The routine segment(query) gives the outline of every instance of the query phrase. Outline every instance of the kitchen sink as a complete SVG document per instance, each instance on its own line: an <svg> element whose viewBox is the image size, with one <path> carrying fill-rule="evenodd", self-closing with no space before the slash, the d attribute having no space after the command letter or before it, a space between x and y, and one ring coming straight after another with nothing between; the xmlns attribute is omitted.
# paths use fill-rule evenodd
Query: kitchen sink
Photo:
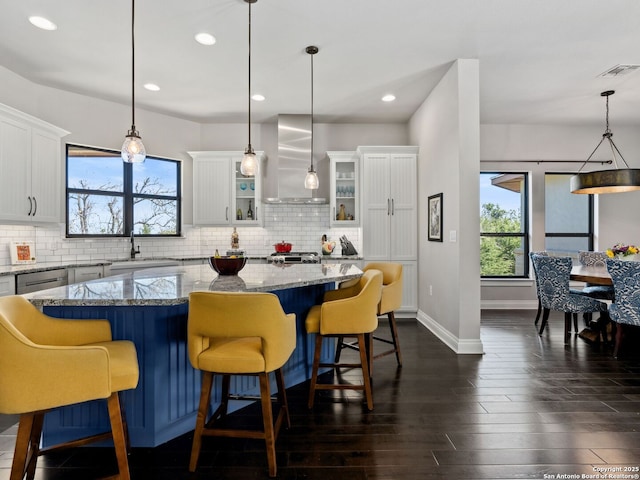
<svg viewBox="0 0 640 480"><path fill-rule="evenodd" d="M181 265L179 261L170 259L131 259L129 260L120 260L114 261L110 267L112 275L127 273L142 269L160 267Z"/></svg>

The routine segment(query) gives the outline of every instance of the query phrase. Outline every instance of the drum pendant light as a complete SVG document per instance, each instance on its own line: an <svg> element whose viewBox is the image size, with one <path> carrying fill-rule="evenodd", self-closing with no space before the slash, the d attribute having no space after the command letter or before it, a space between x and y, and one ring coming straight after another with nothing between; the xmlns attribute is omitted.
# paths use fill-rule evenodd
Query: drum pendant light
<svg viewBox="0 0 640 480"><path fill-rule="evenodd" d="M601 96L606 97L606 128L601 140L580 168L577 174L571 177L570 183L571 193L584 194L599 194L624 192L640 190L640 169L631 169L612 139L613 135L609 127L609 97L616 92L612 90L601 92ZM606 139L610 146L613 159L612 160L615 169L580 173L581 171L590 160L598 149L603 143ZM626 168L618 168L617 158L619 156Z"/></svg>
<svg viewBox="0 0 640 480"><path fill-rule="evenodd" d="M249 4L248 29L248 43L249 47L248 64L248 145L245 150L241 163L240 169L242 174L246 176L255 176L258 170L258 165L256 156L251 144L251 4L257 2L257 0L243 0Z"/></svg>
<svg viewBox="0 0 640 480"><path fill-rule="evenodd" d="M121 151L121 156L124 162L129 163L143 163L146 157L146 152L140 136L135 126L135 36L134 32L135 18L135 0L132 0L131 4L132 8L131 15L131 31L132 53L132 74L131 81L132 89L131 93L132 123L131 127L126 136Z"/></svg>
<svg viewBox="0 0 640 480"><path fill-rule="evenodd" d="M310 166L307 174L305 178L305 189L318 189L319 185L319 180L316 172L314 168L313 159L313 89L313 56L320 50L315 46L308 46L305 51L310 55L311 61L311 138L310 161Z"/></svg>

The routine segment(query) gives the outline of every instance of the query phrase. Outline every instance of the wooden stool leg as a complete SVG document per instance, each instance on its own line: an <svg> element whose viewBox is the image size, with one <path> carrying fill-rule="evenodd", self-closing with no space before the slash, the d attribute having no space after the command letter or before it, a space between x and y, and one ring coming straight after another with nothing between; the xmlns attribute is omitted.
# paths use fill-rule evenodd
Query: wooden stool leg
<svg viewBox="0 0 640 480"><path fill-rule="evenodd" d="M311 376L308 404L309 409L313 408L319 367L321 352L323 338L321 334L317 332L315 342L314 357L312 369L312 378Z"/></svg>
<svg viewBox="0 0 640 480"><path fill-rule="evenodd" d="M281 368L275 371L276 380L278 391L278 400L280 404L282 409L284 409L285 415L286 429L291 427L289 412L288 403L285 386L284 377L283 373Z"/></svg>
<svg viewBox="0 0 640 480"><path fill-rule="evenodd" d="M10 480L22 480L27 473L31 479L34 477L37 460L39 452L39 442L42 428L44 412L33 412L20 415L20 418L10 477Z"/></svg>
<svg viewBox="0 0 640 480"><path fill-rule="evenodd" d="M343 348L344 337L341 336L337 338L336 349L336 351L334 359L334 363L339 363L341 355L341 352Z"/></svg>
<svg viewBox="0 0 640 480"><path fill-rule="evenodd" d="M389 324L396 357L398 365L402 367L402 358L400 349L399 338L395 316L395 313L392 311L388 313Z"/></svg>
<svg viewBox="0 0 640 480"><path fill-rule="evenodd" d="M119 479L124 480L130 480L130 475L127 454L127 436L125 432L125 428L121 411L121 406L118 392L114 392L108 399L108 408L112 432L114 446L117 459L119 474Z"/></svg>
<svg viewBox="0 0 640 480"><path fill-rule="evenodd" d="M213 373L209 372L202 372L202 385L198 411L197 415L189 467L189 472L195 472L201 448L202 440L202 435L205 425L213 382Z"/></svg>
<svg viewBox="0 0 640 480"><path fill-rule="evenodd" d="M360 354L360 360L362 369L364 386L366 399L368 410L373 410L373 402L371 386L371 380L369 370L369 363L370 359L368 359L366 342L364 334L359 334L357 335Z"/></svg>
<svg viewBox="0 0 640 480"><path fill-rule="evenodd" d="M262 414L263 418L264 434L270 478L271 477L275 477L277 472L275 445L275 437L273 416L269 382L268 373L260 373L259 375L261 398Z"/></svg>

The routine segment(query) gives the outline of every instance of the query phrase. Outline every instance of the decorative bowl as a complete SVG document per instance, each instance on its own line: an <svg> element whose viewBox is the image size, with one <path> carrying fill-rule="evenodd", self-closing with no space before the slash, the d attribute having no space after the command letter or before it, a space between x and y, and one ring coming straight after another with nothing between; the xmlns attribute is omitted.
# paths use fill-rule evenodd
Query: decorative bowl
<svg viewBox="0 0 640 480"><path fill-rule="evenodd" d="M236 275L242 270L246 263L247 257L240 257L223 256L219 257L209 257L209 266L220 275Z"/></svg>

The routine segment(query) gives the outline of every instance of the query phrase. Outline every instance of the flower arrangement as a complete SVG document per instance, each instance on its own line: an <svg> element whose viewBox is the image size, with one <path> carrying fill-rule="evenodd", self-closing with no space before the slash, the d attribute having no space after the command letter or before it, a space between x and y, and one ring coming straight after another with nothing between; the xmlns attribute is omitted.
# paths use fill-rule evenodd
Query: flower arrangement
<svg viewBox="0 0 640 480"><path fill-rule="evenodd" d="M607 256L610 258L621 257L633 255L638 254L640 250L637 246L633 245L616 244L611 248L606 251Z"/></svg>

